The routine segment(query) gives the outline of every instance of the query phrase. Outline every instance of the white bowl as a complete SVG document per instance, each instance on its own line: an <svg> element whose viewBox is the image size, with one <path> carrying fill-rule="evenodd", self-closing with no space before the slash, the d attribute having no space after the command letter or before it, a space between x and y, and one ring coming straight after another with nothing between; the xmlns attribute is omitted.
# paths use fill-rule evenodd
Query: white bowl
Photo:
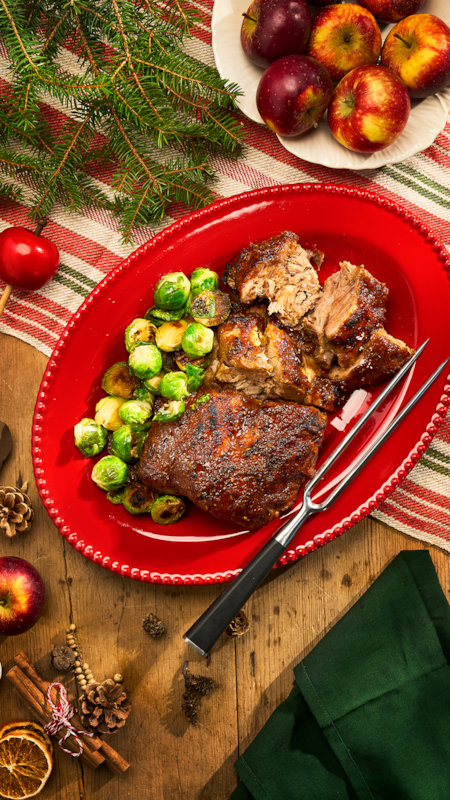
<svg viewBox="0 0 450 800"><path fill-rule="evenodd" d="M293 138L277 136L284 148L304 160L332 168L346 168L357 170L378 168L390 164L401 162L430 146L438 134L444 129L450 107L450 87L444 91L419 101L412 101L409 120L401 136L390 147L372 154L359 154L346 149L335 140L330 131L325 114L317 129ZM263 70L252 64L241 47L240 38L242 15L248 8L251 0L215 0L212 17L212 45L217 68L222 78L239 85L244 94L236 100L240 110L253 121L264 124L256 105L256 90ZM427 0L419 13L433 13L450 25L450 0ZM393 24L381 24L381 31L383 42Z"/></svg>

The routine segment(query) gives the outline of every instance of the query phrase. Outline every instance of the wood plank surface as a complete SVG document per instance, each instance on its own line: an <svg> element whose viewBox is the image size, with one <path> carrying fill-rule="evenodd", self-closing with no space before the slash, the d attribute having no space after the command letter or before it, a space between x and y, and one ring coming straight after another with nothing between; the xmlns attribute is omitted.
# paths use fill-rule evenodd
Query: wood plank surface
<svg viewBox="0 0 450 800"><path fill-rule="evenodd" d="M16 484L26 479L36 516L30 532L0 539L0 555L18 555L36 565L47 587L46 609L41 619L28 633L0 640L0 659L5 675L16 653L24 650L48 680L59 678L50 665L49 653L55 644L65 644L65 628L74 621L84 657L99 681L121 671L133 707L125 727L106 740L132 764L127 773L116 777L103 765L93 771L56 747L54 771L40 796L44 800L94 800L148 800L226 800L238 782L232 764L254 738L278 704L287 697L293 683L293 668L361 595L401 549L423 549L425 545L368 518L331 543L289 567L273 572L245 607L252 624L248 633L237 639L222 637L206 660L186 645L181 635L220 592L220 586L170 587L145 584L116 575L85 559L65 541L51 521L39 499L33 475L30 442L34 404L47 358L30 346L10 336L0 335L0 419L12 429L13 449L0 471L0 485ZM187 659L193 673L209 675L219 684L214 693L202 699L198 725L190 725L181 709L184 686L181 669ZM4 676L0 682L0 725L11 718L32 718ZM428 546L445 594L450 594L450 561L447 552ZM143 630L142 619L152 611L164 621L166 634L154 640Z"/></svg>

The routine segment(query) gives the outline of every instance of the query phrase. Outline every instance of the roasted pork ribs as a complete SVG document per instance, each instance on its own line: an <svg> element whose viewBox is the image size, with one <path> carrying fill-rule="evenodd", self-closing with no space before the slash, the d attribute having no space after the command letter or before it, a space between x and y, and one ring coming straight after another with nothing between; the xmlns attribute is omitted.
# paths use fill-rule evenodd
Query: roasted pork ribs
<svg viewBox="0 0 450 800"><path fill-rule="evenodd" d="M261 527L293 505L305 480L313 474L326 423L326 414L315 408L291 403L272 401L263 402L248 397L230 387L216 387L205 396L203 387L188 398L186 410L179 420L172 422L153 422L140 460L139 479L161 492L186 496L196 505L218 518L226 519L250 529Z"/></svg>

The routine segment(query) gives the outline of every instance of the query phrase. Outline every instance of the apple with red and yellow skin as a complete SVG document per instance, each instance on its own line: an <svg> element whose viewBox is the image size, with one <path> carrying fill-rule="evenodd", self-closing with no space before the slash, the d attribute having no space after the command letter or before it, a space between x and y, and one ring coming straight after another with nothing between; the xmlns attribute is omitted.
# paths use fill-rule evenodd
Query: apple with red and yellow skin
<svg viewBox="0 0 450 800"><path fill-rule="evenodd" d="M252 62L258 66L265 68L275 60L285 55L304 53L306 48L311 29L312 15L306 0L253 0L245 14L241 29L241 44L245 52Z"/></svg>
<svg viewBox="0 0 450 800"><path fill-rule="evenodd" d="M306 54L316 59L328 69L333 81L338 82L346 73L359 66L367 64L375 64L381 52L382 39L379 27L373 15L366 8L350 3L328 6L318 11L313 20L311 33L307 48Z"/></svg>
<svg viewBox="0 0 450 800"><path fill-rule="evenodd" d="M389 22L397 22L410 15L417 13L423 5L426 0L359 0L360 5L364 7L368 10L378 19Z"/></svg>
<svg viewBox="0 0 450 800"><path fill-rule="evenodd" d="M31 628L38 620L43 612L46 594L44 584L40 575L34 566L24 559L13 556L0 557L0 635L12 636L23 633Z"/></svg>
<svg viewBox="0 0 450 800"><path fill-rule="evenodd" d="M256 96L257 108L266 125L277 134L289 137L298 135L317 126L329 103L333 92L333 82L326 68L315 59L305 55L289 55L281 58L272 63L264 72L258 84Z"/></svg>
<svg viewBox="0 0 450 800"><path fill-rule="evenodd" d="M437 16L429 14L417 14L408 17L398 23L389 33L383 46L381 63L400 77L405 84L412 98L423 98L442 90L450 84L450 27Z"/></svg>
<svg viewBox="0 0 450 800"><path fill-rule="evenodd" d="M335 89L328 110L328 124L335 139L348 149L360 153L374 153L391 145L401 134L408 120L410 109L410 99L405 84L390 70L384 66L369 65L357 68L345 75Z"/></svg>

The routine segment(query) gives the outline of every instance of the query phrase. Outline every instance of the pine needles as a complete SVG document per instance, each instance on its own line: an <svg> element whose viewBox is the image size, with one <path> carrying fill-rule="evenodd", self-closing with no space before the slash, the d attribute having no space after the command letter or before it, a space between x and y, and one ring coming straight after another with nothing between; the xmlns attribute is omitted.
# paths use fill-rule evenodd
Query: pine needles
<svg viewBox="0 0 450 800"><path fill-rule="evenodd" d="M32 219L49 215L55 203L70 211L102 207L117 215L125 242L131 238L133 226L160 222L174 201L197 209L211 202L215 175L211 158L220 153L235 158L241 153L243 132L234 112L238 87L222 80L216 70L189 56L183 48L194 26L202 21L200 12L187 0L0 0L0 38L5 46L9 68L6 82L0 84L0 197L24 201L24 184L28 189L27 202ZM112 177L112 191L105 191L96 176L104 166Z"/></svg>

